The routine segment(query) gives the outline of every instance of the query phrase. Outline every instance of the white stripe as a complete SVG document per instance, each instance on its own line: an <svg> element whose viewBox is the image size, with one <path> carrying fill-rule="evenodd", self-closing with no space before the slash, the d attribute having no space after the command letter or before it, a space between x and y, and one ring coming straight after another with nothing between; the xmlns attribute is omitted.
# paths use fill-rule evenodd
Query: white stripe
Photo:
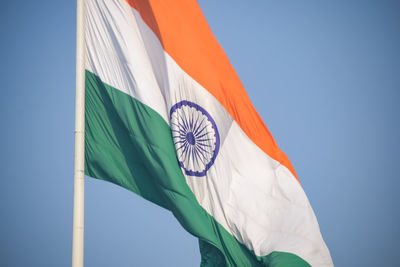
<svg viewBox="0 0 400 267"><path fill-rule="evenodd" d="M240 242L260 256L266 255L273 251L282 251L294 253L314 266L333 266L327 247L322 239L316 219L302 188L288 169L261 151L245 134L213 96L183 71L169 55L165 52L156 36L144 22L137 11L130 8L124 0L109 0L105 1L87 0L88 9L87 20L87 69L100 77L102 81L130 95L155 110L169 123L169 111L172 105L182 100L188 100L196 103L205 108L215 120L220 134L221 142L220 151L213 166L209 170L206 177L194 177L185 175L187 183L203 208L210 214L230 233Z"/></svg>
<svg viewBox="0 0 400 267"><path fill-rule="evenodd" d="M87 0L86 3L86 69L100 77L103 82L128 94L136 98L145 104L151 104L152 108L156 111L168 122L168 112L166 108L166 104L156 79L155 74L145 46L152 46L148 43L144 43L140 33L131 9L125 1L112 0L108 1Z"/></svg>

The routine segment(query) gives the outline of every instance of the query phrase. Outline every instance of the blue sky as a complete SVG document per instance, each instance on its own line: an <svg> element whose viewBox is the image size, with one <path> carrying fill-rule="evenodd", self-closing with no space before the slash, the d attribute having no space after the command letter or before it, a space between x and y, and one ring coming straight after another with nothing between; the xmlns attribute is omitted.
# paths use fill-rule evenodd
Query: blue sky
<svg viewBox="0 0 400 267"><path fill-rule="evenodd" d="M400 234L399 194L400 100L400 4L396 1L382 1L340 0L225 1L198 0L211 28L230 59L254 104L282 149L291 159L318 218L323 236L330 250L336 266L397 266ZM72 225L74 101L75 85L75 1L0 1L0 43L2 91L0 102L1 135L0 224L0 266L70 266ZM170 213L113 184L86 178L86 211L85 266L198 266L200 259L196 239L184 231Z"/></svg>

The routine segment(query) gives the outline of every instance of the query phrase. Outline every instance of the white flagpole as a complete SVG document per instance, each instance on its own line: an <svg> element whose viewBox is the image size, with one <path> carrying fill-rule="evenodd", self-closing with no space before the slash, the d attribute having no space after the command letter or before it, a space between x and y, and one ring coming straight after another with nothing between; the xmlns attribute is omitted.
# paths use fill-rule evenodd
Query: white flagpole
<svg viewBox="0 0 400 267"><path fill-rule="evenodd" d="M85 54L85 37L84 39L85 9L84 0L77 0L77 8L76 61L76 82L75 117L75 144L74 167L74 195L73 218L73 233L72 256L72 267L83 267L84 243L84 148L85 107L85 68L84 64Z"/></svg>

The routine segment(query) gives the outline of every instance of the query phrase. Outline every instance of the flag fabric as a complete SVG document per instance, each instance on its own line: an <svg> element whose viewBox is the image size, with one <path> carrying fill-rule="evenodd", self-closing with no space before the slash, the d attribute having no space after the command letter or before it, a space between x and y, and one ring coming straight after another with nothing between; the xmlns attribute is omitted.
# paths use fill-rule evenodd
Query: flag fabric
<svg viewBox="0 0 400 267"><path fill-rule="evenodd" d="M224 52L213 35L196 0L85 0L85 13L85 175L117 184L171 211L184 228L199 239L201 266L333 266L329 251L323 240L313 211L289 160L279 148L250 101L238 77Z"/></svg>

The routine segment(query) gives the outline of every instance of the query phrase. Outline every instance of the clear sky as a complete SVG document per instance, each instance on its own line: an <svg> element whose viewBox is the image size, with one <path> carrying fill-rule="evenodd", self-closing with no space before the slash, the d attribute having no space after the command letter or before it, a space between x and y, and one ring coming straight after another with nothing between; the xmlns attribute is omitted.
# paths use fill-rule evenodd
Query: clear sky
<svg viewBox="0 0 400 267"><path fill-rule="evenodd" d="M398 173L400 144L400 2L384 0L302 0L256 1L198 0L216 37L226 52L243 83L251 99L281 148L290 158L314 209L324 238L330 250L336 266L398 266L400 231L400 178ZM75 69L75 1L0 1L0 73L1 81L0 116L1 121L0 238L0 266L70 266L72 227ZM86 211L85 266L199 266L200 258L196 239L184 231L170 213L111 183L86 178Z"/></svg>

